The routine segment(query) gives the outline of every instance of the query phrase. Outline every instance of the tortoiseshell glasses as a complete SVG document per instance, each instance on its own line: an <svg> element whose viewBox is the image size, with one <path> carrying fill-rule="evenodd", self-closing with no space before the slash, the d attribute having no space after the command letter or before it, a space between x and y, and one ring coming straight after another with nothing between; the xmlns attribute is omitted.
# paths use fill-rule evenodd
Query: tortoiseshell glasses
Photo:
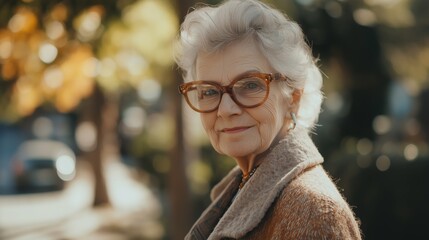
<svg viewBox="0 0 429 240"><path fill-rule="evenodd" d="M214 111L218 108L224 93L228 93L236 104L245 108L250 108L257 107L263 104L269 96L270 84L273 80L288 80L288 78L279 73L247 73L240 75L236 78L227 86L222 86L216 82L208 81L195 81L184 83L179 86L179 91L185 98L190 107L194 110L201 113L208 113Z"/></svg>

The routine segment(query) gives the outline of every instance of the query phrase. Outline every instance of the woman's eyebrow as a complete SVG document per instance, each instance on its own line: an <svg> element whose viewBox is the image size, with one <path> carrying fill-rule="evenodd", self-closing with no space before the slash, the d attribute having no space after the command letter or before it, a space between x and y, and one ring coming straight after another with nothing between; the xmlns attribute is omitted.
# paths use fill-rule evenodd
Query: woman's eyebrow
<svg viewBox="0 0 429 240"><path fill-rule="evenodd" d="M231 79L235 80L239 78L243 77L247 75L257 73L261 73L260 70L254 69L250 70L248 70L237 75L233 78Z"/></svg>
<svg viewBox="0 0 429 240"><path fill-rule="evenodd" d="M237 74L232 77L230 82L234 81L235 80L243 77L247 75L257 73L261 73L261 71L259 69L255 68L253 69L247 70L243 72ZM198 81L212 82L215 83L223 82L222 79L198 79Z"/></svg>

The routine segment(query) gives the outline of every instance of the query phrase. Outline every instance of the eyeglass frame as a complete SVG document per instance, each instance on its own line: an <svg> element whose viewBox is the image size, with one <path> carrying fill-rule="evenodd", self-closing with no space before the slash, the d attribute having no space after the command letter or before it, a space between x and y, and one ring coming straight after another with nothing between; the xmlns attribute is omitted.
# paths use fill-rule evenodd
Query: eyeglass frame
<svg viewBox="0 0 429 240"><path fill-rule="evenodd" d="M216 82L203 80L193 81L185 83L180 84L178 88L180 94L182 94L189 106L195 111L201 113L209 113L217 110L222 100L223 94L228 93L233 101L239 106L245 108L254 108L262 105L267 99L269 95L270 91L270 83L274 80L282 79L282 80L286 81L291 79L280 73L265 73L253 72L251 73L245 73L238 76L234 79L228 85L224 86ZM267 92L264 98L260 103L248 106L244 105L238 101L233 91L233 87L235 83L243 79L250 77L257 77L265 81L267 89L266 90ZM215 108L208 110L202 111L193 106L190 101L188 97L187 93L190 87L196 84L207 84L212 85L218 88L221 92L220 96L219 101Z"/></svg>

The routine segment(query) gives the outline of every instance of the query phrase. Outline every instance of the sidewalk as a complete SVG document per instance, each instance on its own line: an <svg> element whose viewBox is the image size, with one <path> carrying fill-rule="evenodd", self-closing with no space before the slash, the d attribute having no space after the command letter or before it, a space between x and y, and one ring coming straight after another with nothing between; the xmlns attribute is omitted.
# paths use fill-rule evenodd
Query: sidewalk
<svg viewBox="0 0 429 240"><path fill-rule="evenodd" d="M100 207L96 208L89 208L77 213L70 217L54 224L47 224L35 225L10 229L0 233L1 239L20 240L56 240L60 239L79 240L111 240L122 239L126 240L131 239L161 239L164 232L162 225L156 221L146 217L144 212L126 213L116 210L111 207Z"/></svg>
<svg viewBox="0 0 429 240"><path fill-rule="evenodd" d="M158 239L162 239L165 230L160 222L161 212L160 203L146 186L132 178L128 168L120 163L111 163L106 165L105 172L111 205L107 206L92 207L94 183L88 167L79 166L78 176L61 192L40 194L5 196L0 197L0 239L9 240L67 240L81 240Z"/></svg>

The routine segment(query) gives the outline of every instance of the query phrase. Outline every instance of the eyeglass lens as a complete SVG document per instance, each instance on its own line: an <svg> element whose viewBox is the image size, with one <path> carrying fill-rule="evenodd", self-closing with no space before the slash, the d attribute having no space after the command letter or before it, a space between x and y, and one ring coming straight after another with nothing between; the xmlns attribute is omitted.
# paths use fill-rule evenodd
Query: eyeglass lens
<svg viewBox="0 0 429 240"><path fill-rule="evenodd" d="M251 107L262 103L266 98L267 92L267 83L265 80L258 77L250 77L242 79L235 82L232 87L232 99L239 105L246 107ZM222 89L218 86L214 84L206 83L196 83L188 88L187 95L190 104L195 108L201 111L208 111L213 110L217 108L221 100L223 93Z"/></svg>

